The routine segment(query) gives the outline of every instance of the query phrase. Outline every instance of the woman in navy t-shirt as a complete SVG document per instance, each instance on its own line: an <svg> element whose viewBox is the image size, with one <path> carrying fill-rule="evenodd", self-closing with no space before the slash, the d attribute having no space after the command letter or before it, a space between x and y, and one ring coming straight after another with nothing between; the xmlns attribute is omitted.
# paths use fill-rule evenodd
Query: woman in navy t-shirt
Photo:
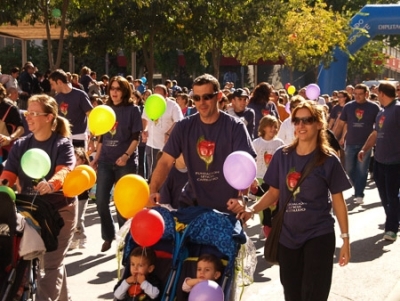
<svg viewBox="0 0 400 301"><path fill-rule="evenodd" d="M280 267L280 277L286 300L327 300L331 283L335 245L334 220L331 213L332 207L337 218L344 242L340 250L339 263L342 267L350 261L350 247L348 231L348 220L347 209L342 192L352 187L338 159L330 147L326 137L326 122L323 116L323 109L309 101L303 101L294 109L291 117L295 127L295 139L292 144L282 147L275 152L263 180L270 186L269 191L253 206L238 216L245 220L249 219L253 214L267 208L279 199L279 211L291 195L290 200L286 208L282 230L280 238L278 254ZM297 189L293 191L305 167L317 155L313 169Z"/></svg>
<svg viewBox="0 0 400 301"><path fill-rule="evenodd" d="M128 81L123 76L115 76L110 80L109 87L109 95L106 105L110 106L114 111L116 115L116 120L115 124L111 130L105 134L101 136L97 148L96 156L91 163L92 167L97 168L97 180L96 199L97 209L100 216L101 224L101 232L104 242L101 249L102 252L109 250L115 235L115 229L113 219L109 208L110 198L110 193L113 186L122 176L129 174L133 174L137 172L137 147L140 133L142 129L141 113L138 106L133 103L131 87ZM125 223L125 219L117 212L118 223L120 227Z"/></svg>

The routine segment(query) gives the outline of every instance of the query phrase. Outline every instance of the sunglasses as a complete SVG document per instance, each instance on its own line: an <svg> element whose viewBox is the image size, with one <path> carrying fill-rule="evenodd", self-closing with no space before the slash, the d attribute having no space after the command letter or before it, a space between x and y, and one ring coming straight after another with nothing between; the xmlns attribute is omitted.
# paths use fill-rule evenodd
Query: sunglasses
<svg viewBox="0 0 400 301"><path fill-rule="evenodd" d="M218 92L214 92L214 93L205 94L201 95L193 95L192 98L195 102L197 102L201 100L201 99L206 101L210 100L218 94Z"/></svg>
<svg viewBox="0 0 400 301"><path fill-rule="evenodd" d="M299 125L301 121L303 124L304 125L310 125L314 123L315 122L315 118L312 116L308 116L310 117L302 117L304 118L294 117L292 120L292 121L294 124L295 125Z"/></svg>
<svg viewBox="0 0 400 301"><path fill-rule="evenodd" d="M115 87L111 86L110 91L121 91L121 88L119 87Z"/></svg>
<svg viewBox="0 0 400 301"><path fill-rule="evenodd" d="M26 111L22 114L26 117L28 116L32 117L43 116L47 116L48 114L49 113L45 113L30 111Z"/></svg>

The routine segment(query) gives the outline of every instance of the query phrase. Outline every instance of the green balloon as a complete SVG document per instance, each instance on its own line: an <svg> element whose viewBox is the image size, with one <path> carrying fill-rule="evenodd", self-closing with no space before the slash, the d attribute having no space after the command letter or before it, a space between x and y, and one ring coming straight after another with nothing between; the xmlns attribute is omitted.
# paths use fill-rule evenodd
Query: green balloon
<svg viewBox="0 0 400 301"><path fill-rule="evenodd" d="M51 167L51 163L50 158L46 152L41 149L34 148L29 150L24 153L21 159L21 166L24 173L30 177L34 179L41 179L46 176L49 172Z"/></svg>
<svg viewBox="0 0 400 301"><path fill-rule="evenodd" d="M13 201L17 200L16 199L16 196L14 190L7 186L0 186L0 192L3 192L8 194Z"/></svg>
<svg viewBox="0 0 400 301"><path fill-rule="evenodd" d="M166 101L163 96L162 96L158 94L151 94L147 99L144 106L144 109L148 117L152 120L156 120L158 119L165 113L167 105Z"/></svg>
<svg viewBox="0 0 400 301"><path fill-rule="evenodd" d="M53 9L51 13L53 17L58 18L62 17L61 16L61 12L60 9L54 8L56 9Z"/></svg>

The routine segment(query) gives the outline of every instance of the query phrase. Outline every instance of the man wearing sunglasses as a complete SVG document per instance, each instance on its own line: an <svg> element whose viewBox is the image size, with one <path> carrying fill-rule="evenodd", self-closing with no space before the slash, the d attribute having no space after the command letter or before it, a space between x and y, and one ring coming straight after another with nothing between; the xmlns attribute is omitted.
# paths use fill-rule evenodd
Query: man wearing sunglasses
<svg viewBox="0 0 400 301"><path fill-rule="evenodd" d="M229 212L238 202L239 191L230 186L224 178L223 169L224 160L234 151L247 151L251 156L256 157L252 142L244 124L239 120L223 112L218 109L218 101L222 96L218 80L210 74L204 74L194 80L192 97L198 113L190 116L176 123L163 150L163 154L158 162L150 183L150 196L148 205L153 206L158 203L163 203L158 192L166 178L176 158L182 153L187 166L189 182L184 188L179 203L181 207L195 206L197 205L215 209L224 212Z"/></svg>

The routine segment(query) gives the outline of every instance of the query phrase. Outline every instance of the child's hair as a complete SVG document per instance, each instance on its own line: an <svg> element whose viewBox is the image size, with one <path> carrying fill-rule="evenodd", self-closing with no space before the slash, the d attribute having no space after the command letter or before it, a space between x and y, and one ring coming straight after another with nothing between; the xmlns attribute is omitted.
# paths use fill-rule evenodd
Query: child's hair
<svg viewBox="0 0 400 301"><path fill-rule="evenodd" d="M153 249L149 248L145 248L145 249L139 246L133 249L130 254L130 257L142 257L146 259L149 265L155 265L156 259L156 255Z"/></svg>
<svg viewBox="0 0 400 301"><path fill-rule="evenodd" d="M89 157L84 149L85 148L79 147L75 148L74 149L75 155L83 161L83 163L88 165L90 162L90 161Z"/></svg>
<svg viewBox="0 0 400 301"><path fill-rule="evenodd" d="M197 262L204 261L212 263L214 266L215 270L222 273L223 269L223 265L221 260L214 255L212 254L203 254L201 255L200 255Z"/></svg>
<svg viewBox="0 0 400 301"><path fill-rule="evenodd" d="M270 127L275 126L277 126L278 128L279 124L278 120L275 116L269 115L265 115L267 116L262 117L259 123L258 131L258 135L262 138L265 134L265 127L270 126Z"/></svg>

